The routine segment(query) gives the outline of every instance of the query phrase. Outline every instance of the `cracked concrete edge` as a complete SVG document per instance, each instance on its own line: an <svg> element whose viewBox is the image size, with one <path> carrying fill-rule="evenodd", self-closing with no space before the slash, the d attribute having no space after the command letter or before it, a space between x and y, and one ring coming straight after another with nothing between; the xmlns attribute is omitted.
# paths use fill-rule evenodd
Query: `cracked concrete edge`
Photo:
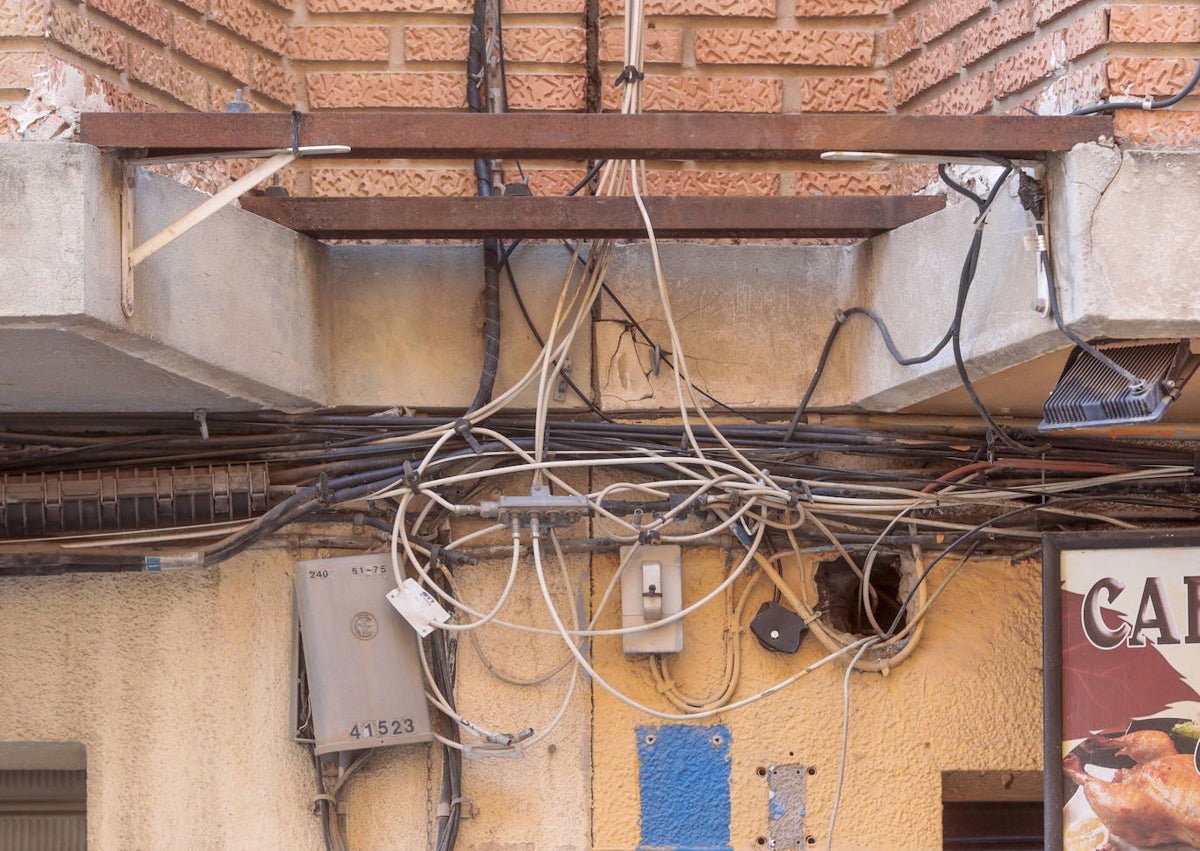
<svg viewBox="0 0 1200 851"><path fill-rule="evenodd" d="M1092 265L1103 272L1084 283L1077 304L1077 315L1067 317L1106 337L1150 338L1200 336L1200 303L1195 294L1195 274L1200 265L1200 248L1192 224L1200 219L1200 176L1196 168L1197 152L1125 151L1115 175L1102 194L1092 214L1090 254Z"/></svg>
<svg viewBox="0 0 1200 851"><path fill-rule="evenodd" d="M1186 337L1200 336L1200 302L1194 297L1194 272L1200 260L1192 229L1175 224L1200 220L1200 178L1196 174L1194 152L1121 151L1107 144L1087 144L1047 160L1050 243L1064 325L1084 339ZM1072 345L1050 318L1030 310L1036 277L1036 255L1020 246L1023 235L1032 234L1032 221L1014 197L1000 199L985 233L981 261L964 320L964 361L976 380ZM883 314L905 355L919 354L937 339L945 326L927 318L936 304L952 308L956 278L947 258L958 264L970 234L971 204L953 204L949 209L864 243L869 272L862 279L861 302ZM864 321L845 329L838 345L861 355L840 364L832 357L829 386L842 388L842 395L828 394L817 404L893 412L958 386L960 381L948 350L926 364L904 368L893 363L876 330ZM927 283L919 300L911 296L923 278Z"/></svg>
<svg viewBox="0 0 1200 851"><path fill-rule="evenodd" d="M1097 237L1094 232L1096 212L1121 168L1124 157L1121 151L1110 143L1078 145L1067 155L1051 155L1047 162L1047 202L1050 252L1058 291L1061 315L1065 325L1084 337L1094 334L1103 317L1092 316L1085 308L1087 290L1107 288L1106 271L1094 258L1094 245Z"/></svg>
<svg viewBox="0 0 1200 851"><path fill-rule="evenodd" d="M945 210L867 241L863 246L865 272L859 276L855 305L870 308L884 320L899 351L908 359L928 352L952 324L962 268L975 230L976 207L965 201L950 204ZM1001 191L984 227L979 261L962 321L962 351L970 373L979 377L1040 355L1044 346L1055 346L1052 321L1030 309L1037 290L1037 255L1022 248L1022 236L1032 232L1032 223L1016 196L1016 180L1011 180ZM845 322L830 358L825 391L814 396L814 407L894 411L933 397L960 384L949 345L927 362L902 366L893 359L878 328L866 317L857 316ZM999 172L988 176L980 189L988 188Z"/></svg>

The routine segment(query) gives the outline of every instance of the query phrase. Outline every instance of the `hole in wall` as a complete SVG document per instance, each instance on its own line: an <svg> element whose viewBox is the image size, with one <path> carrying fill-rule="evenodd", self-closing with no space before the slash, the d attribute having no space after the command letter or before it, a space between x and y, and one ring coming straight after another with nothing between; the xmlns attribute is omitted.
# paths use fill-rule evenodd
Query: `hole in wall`
<svg viewBox="0 0 1200 851"><path fill-rule="evenodd" d="M822 619L835 630L852 635L875 635L876 631L862 604L862 580L844 558L840 557L818 563L815 574L819 608L822 612ZM898 554L878 553L871 566L869 580L873 592L871 609L877 623L884 629L888 628L900 610L900 590L904 575L903 562ZM900 628L905 625L907 618L907 612L899 621Z"/></svg>

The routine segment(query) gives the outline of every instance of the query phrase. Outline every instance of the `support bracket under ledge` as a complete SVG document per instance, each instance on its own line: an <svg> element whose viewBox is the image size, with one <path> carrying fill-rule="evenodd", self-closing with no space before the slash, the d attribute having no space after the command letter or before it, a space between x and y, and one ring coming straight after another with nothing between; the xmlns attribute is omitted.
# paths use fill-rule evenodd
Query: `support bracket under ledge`
<svg viewBox="0 0 1200 851"><path fill-rule="evenodd" d="M166 156L126 161L121 200L122 221L121 238L122 242L121 309L126 318L133 317L135 302L134 269L150 256L243 195L299 157L315 155L344 154L351 150L347 145L321 145L279 149L253 150L182 156ZM133 169L139 166L231 159L264 159L264 162L140 244L133 246Z"/></svg>

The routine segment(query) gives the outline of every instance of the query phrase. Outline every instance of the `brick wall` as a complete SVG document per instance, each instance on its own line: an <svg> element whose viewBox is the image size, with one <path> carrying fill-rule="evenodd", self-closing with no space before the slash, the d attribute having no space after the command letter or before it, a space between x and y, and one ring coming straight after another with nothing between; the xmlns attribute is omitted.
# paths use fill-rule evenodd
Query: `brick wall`
<svg viewBox="0 0 1200 851"><path fill-rule="evenodd" d="M647 111L956 113L1064 112L1108 96L1163 97L1179 89L1200 59L1200 4L1085 0L649 0L644 105ZM255 109L463 109L471 0L0 0L0 137L51 138L68 134L74 113L81 109L221 110L239 88ZM514 110L583 110L588 96L584 0L507 0L503 7L509 106ZM649 189L661 193L740 194L875 193L907 191L924 180L929 170L788 163L652 163ZM317 194L472 194L474 185L468 163L356 162L339 167L323 164L292 174L288 183ZM1139 145L1200 144L1200 95L1170 113L1119 112L1119 135ZM621 91L610 83L621 69L622 2L600 0L599 49L603 108L616 109ZM581 175L582 164L523 163L535 193L562 193Z"/></svg>

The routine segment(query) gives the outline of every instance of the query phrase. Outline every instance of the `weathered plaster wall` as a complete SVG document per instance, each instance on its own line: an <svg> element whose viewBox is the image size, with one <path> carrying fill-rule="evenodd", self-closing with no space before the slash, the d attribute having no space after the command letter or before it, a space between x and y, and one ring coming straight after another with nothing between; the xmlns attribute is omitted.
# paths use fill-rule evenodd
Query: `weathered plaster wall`
<svg viewBox="0 0 1200 851"><path fill-rule="evenodd" d="M850 686L851 713L847 769L835 836L835 848L932 848L941 845L941 771L956 769L991 770L1040 768L1041 718L1040 573L1035 564L970 563L950 585L931 614L918 651L888 675L854 674ZM807 781L806 831L824 848L839 762L844 665L835 663L812 673L776 695L705 722L728 724L731 737L731 839L734 849L752 849L767 832L767 780L757 774L757 768L797 762L817 770ZM596 719L594 753L595 848L628 849L639 841L635 725L654 723L597 688L594 692ZM704 694L718 678L725 617L717 600L685 625L685 649L672 673L675 680L693 693ZM749 634L744 636L740 698L782 680L826 654L810 636L795 657L765 652ZM596 666L614 685L650 707L672 711L659 695L643 661L631 661L620 653L619 641L613 639L596 643ZM724 576L725 553L711 550L685 554L686 605ZM596 560L595 583L603 583L615 567L614 559ZM771 596L765 580L756 591L748 611Z"/></svg>
<svg viewBox="0 0 1200 851"><path fill-rule="evenodd" d="M317 821L311 814L312 773L304 750L286 739L291 616L290 565L317 552L279 548L249 553L213 570L189 573L0 580L0 740L74 740L88 745L90 847L98 849L317 849L320 843ZM847 772L835 843L838 848L932 848L940 842L940 771L1037 769L1041 754L1040 581L1036 563L972 562L962 569L933 609L918 651L888 676L854 674L851 680L851 720ZM466 761L464 787L477 813L463 824L459 849L631 849L640 841L636 726L657 723L581 681L558 729L521 759ZM718 716L729 729L731 838L734 849L751 849L767 831L767 792L758 767L798 761L817 770L808 780L808 830L823 846L837 773L843 666L833 663L753 706ZM347 810L352 848L412 851L428 846L437 788L437 760L424 745L381 752L348 787ZM502 729L544 726L563 700L566 674L537 689L504 685L489 676L466 640L460 650L460 707L467 716ZM689 691L703 692L716 678L726 617L719 601L688 617L684 652L671 673ZM536 677L565 657L557 638L522 635L489 625L478 636L493 667L517 677ZM624 657L617 636L595 641L594 664L611 685L654 708L670 710L648 677L645 660ZM778 681L822 655L810 637L796 657L767 653L746 635L739 697ZM569 558L570 593L549 562L549 584L565 617L571 599L596 598L612 574L614 557ZM465 599L488 609L503 584L508 562L502 558L461 571ZM724 576L725 553L710 549L685 552L686 603ZM550 625L529 561L524 563L506 616L522 622ZM769 595L765 581L756 589L749 611ZM601 619L600 627L618 624L614 609Z"/></svg>

